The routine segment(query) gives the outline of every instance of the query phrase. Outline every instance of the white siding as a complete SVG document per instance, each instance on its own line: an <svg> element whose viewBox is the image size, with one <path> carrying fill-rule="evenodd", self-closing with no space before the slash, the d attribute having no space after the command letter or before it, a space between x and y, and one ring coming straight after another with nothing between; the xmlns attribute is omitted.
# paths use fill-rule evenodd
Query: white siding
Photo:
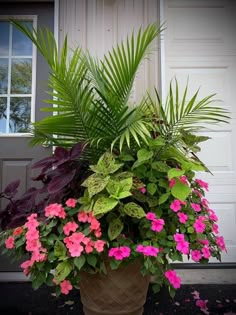
<svg viewBox="0 0 236 315"><path fill-rule="evenodd" d="M154 0L60 0L59 35L59 44L61 45L66 34L67 34L70 47L80 46L84 49L88 49L93 55L102 59L104 54L123 39L126 39L127 34L131 34L133 30L137 31L141 25L145 26L151 23L157 22L159 19L158 7L159 9L158 1ZM134 97L137 101L146 89L152 89L154 85L158 88L159 80L158 51L158 40L156 53L152 55L150 61L146 60L140 69L139 74L135 83Z"/></svg>

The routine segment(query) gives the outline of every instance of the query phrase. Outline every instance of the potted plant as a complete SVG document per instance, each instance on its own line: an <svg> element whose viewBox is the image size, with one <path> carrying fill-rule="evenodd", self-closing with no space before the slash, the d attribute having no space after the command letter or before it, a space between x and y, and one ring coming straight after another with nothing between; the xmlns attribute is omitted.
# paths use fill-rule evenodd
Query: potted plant
<svg viewBox="0 0 236 315"><path fill-rule="evenodd" d="M21 200L14 197L19 181L9 185L1 195L11 201L1 216L4 230L1 234L6 253L15 257L29 256L20 266L32 281L33 287L37 288L44 283L55 286L57 294L67 294L71 289L80 287L85 314L142 314L150 276L154 275L153 289L157 291L166 284L171 295L180 287L181 280L173 269L171 263L187 257L198 263L207 263L212 256L220 260L221 251L226 250L223 237L218 235L217 217L204 195L209 185L196 176L196 172L209 170L197 157L196 153L200 150L199 143L209 139L198 134L206 123L228 122L227 111L213 105L214 95L199 100L197 93L189 99L186 86L181 99L177 82L171 84L167 101L163 104L157 92L153 95L145 94L139 104L130 104L130 96L139 64L152 52L152 44L161 31L155 24L139 30L137 36L133 35L112 50L100 63L77 48L69 59L66 39L59 55L54 37L48 30L32 31L18 23L13 22L32 40L50 66L49 93L55 98L46 102L55 106L44 110L58 113L34 124L32 144L48 143L57 147L53 156L38 162L32 167L43 168L36 180L41 180L44 187L32 189ZM45 198L37 204L34 199L42 192ZM27 211L22 211L22 203L30 201ZM117 289L113 300L114 283Z"/></svg>

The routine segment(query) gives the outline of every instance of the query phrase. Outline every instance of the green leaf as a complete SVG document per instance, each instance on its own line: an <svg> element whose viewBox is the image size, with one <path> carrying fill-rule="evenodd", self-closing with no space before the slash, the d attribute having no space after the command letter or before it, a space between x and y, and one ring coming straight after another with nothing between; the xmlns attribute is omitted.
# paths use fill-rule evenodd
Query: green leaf
<svg viewBox="0 0 236 315"><path fill-rule="evenodd" d="M127 198L128 197L132 195L132 193L128 191L124 191L124 192L119 193L117 197L119 199Z"/></svg>
<svg viewBox="0 0 236 315"><path fill-rule="evenodd" d="M114 173L123 166L123 163L115 163L115 159L113 155L111 153L107 152L103 154L98 161L97 165L90 166L91 169L97 173L106 175Z"/></svg>
<svg viewBox="0 0 236 315"><path fill-rule="evenodd" d="M81 270L81 269L84 265L86 261L86 259L84 255L82 255L79 257L74 258L74 263L76 267L80 270Z"/></svg>
<svg viewBox="0 0 236 315"><path fill-rule="evenodd" d="M181 170L174 168L173 168L169 170L168 173L168 178L171 179L175 177L178 177L184 174L185 172L185 170Z"/></svg>
<svg viewBox="0 0 236 315"><path fill-rule="evenodd" d="M161 161L157 161L152 163L152 168L160 172L168 172L168 171L170 168L167 164Z"/></svg>
<svg viewBox="0 0 236 315"><path fill-rule="evenodd" d="M110 240L114 240L122 231L124 227L124 225L122 221L118 218L116 218L112 220L109 223L108 231L108 235L110 239Z"/></svg>
<svg viewBox="0 0 236 315"><path fill-rule="evenodd" d="M164 193L166 194L162 194L159 198L159 202L158 200L159 205L160 205L166 202L168 199L170 195L169 193Z"/></svg>
<svg viewBox="0 0 236 315"><path fill-rule="evenodd" d="M154 195L157 190L157 185L154 183L149 183L147 186L147 190L149 194Z"/></svg>
<svg viewBox="0 0 236 315"><path fill-rule="evenodd" d="M58 284L64 280L70 273L72 271L72 267L70 263L68 262L70 261L64 261L60 263L59 263L56 268L55 275L56 283Z"/></svg>
<svg viewBox="0 0 236 315"><path fill-rule="evenodd" d="M130 195L130 190L132 187L133 182L132 177L128 177L130 178L126 178L119 181L113 180L109 180L108 184L106 188L110 195L117 197L119 199L124 198Z"/></svg>
<svg viewBox="0 0 236 315"><path fill-rule="evenodd" d="M153 157L153 152L151 151L146 150L148 149L142 149L137 152L137 154L138 160L134 163L132 167L133 169L139 166L149 160Z"/></svg>
<svg viewBox="0 0 236 315"><path fill-rule="evenodd" d="M61 241L57 240L55 243L54 248L54 253L56 257L65 257L67 251L66 247Z"/></svg>
<svg viewBox="0 0 236 315"><path fill-rule="evenodd" d="M88 189L89 196L90 198L94 195L98 194L100 192L105 188L108 183L110 177L108 175L107 177L103 177L100 175L95 173L87 178L82 184L82 186L87 187Z"/></svg>
<svg viewBox="0 0 236 315"><path fill-rule="evenodd" d="M192 227L188 227L187 230L187 232L191 234L194 233L194 228Z"/></svg>
<svg viewBox="0 0 236 315"><path fill-rule="evenodd" d="M156 137L158 138L152 139L149 143L149 145L151 149L155 149L157 148L165 145L165 142L163 138L159 137Z"/></svg>
<svg viewBox="0 0 236 315"><path fill-rule="evenodd" d="M89 254L86 259L87 259L88 264L93 267L95 267L97 262L97 257L95 255L91 254Z"/></svg>
<svg viewBox="0 0 236 315"><path fill-rule="evenodd" d="M100 197L96 202L93 209L93 212L95 216L106 213L107 212L113 209L118 203L118 201L116 199L112 198Z"/></svg>
<svg viewBox="0 0 236 315"><path fill-rule="evenodd" d="M46 281L46 277L45 273L41 272L38 272L36 277L32 280L32 286L34 290L36 290Z"/></svg>
<svg viewBox="0 0 236 315"><path fill-rule="evenodd" d="M191 188L185 184L184 184L178 180L177 180L175 185L172 187L171 192L173 196L177 199L184 201L187 198L191 191Z"/></svg>
<svg viewBox="0 0 236 315"><path fill-rule="evenodd" d="M121 159L121 160L126 162L127 161L134 161L134 159L132 155L128 154L123 154L118 157Z"/></svg>
<svg viewBox="0 0 236 315"><path fill-rule="evenodd" d="M124 208L123 208L126 214L132 217L139 218L139 219L145 217L146 213L144 211L142 207L133 202L131 202L126 204L125 204Z"/></svg>

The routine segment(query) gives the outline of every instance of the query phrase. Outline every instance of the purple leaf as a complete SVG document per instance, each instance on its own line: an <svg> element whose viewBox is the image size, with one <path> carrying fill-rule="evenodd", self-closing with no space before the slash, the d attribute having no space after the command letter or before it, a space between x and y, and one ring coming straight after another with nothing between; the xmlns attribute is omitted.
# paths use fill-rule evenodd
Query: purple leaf
<svg viewBox="0 0 236 315"><path fill-rule="evenodd" d="M14 181L7 185L8 186L4 189L3 193L4 193L6 197L10 198L14 196L17 192L19 190L17 190L20 184L20 180L15 180L17 181Z"/></svg>
<svg viewBox="0 0 236 315"><path fill-rule="evenodd" d="M8 229L10 229L18 227L23 225L26 221L26 219L28 215L26 214L20 214L22 215L15 216L10 222L7 226Z"/></svg>
<svg viewBox="0 0 236 315"><path fill-rule="evenodd" d="M79 144L74 145L71 150L70 152L71 158L72 159L74 159L80 157L83 151L84 151L85 145L81 143L77 143Z"/></svg>
<svg viewBox="0 0 236 315"><path fill-rule="evenodd" d="M51 194L59 192L60 190L70 183L74 176L76 172L76 170L75 169L63 175L59 175L53 178L49 184L48 187L48 192Z"/></svg>
<svg viewBox="0 0 236 315"><path fill-rule="evenodd" d="M35 163L31 166L32 169L39 168L43 167L45 170L52 167L53 163L56 161L55 157L51 156L49 157L45 157L47 158L42 159L39 161Z"/></svg>
<svg viewBox="0 0 236 315"><path fill-rule="evenodd" d="M55 149L54 156L57 161L62 160L67 160L69 157L69 153L66 149L61 147L58 147Z"/></svg>

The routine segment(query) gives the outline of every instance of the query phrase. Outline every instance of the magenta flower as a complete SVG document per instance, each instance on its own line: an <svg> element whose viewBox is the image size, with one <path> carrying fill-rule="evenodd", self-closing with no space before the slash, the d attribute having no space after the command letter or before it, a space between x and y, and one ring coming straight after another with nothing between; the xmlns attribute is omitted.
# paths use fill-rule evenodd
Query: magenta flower
<svg viewBox="0 0 236 315"><path fill-rule="evenodd" d="M192 260L196 262L198 262L202 257L201 252L198 250L192 250L191 255Z"/></svg>
<svg viewBox="0 0 236 315"><path fill-rule="evenodd" d="M208 247L203 247L201 250L203 257L207 259L211 257L211 255L210 251Z"/></svg>
<svg viewBox="0 0 236 315"><path fill-rule="evenodd" d="M186 185L188 185L188 181L186 176L185 175L181 175L183 176L179 176L181 177L179 178L182 183Z"/></svg>
<svg viewBox="0 0 236 315"><path fill-rule="evenodd" d="M129 247L125 246L120 246L122 247L111 248L109 251L108 255L109 257L113 257L117 260L123 260L125 258L129 257L131 252L131 249Z"/></svg>
<svg viewBox="0 0 236 315"><path fill-rule="evenodd" d="M150 220L151 221L155 219L156 219L156 214L152 212L148 212L146 215L146 219Z"/></svg>
<svg viewBox="0 0 236 315"><path fill-rule="evenodd" d="M179 222L185 224L188 219L188 215L185 214L181 212L178 212L177 215L179 219Z"/></svg>
<svg viewBox="0 0 236 315"><path fill-rule="evenodd" d="M216 244L218 245L221 250L223 250L227 251L226 248L223 236L217 236L216 239Z"/></svg>
<svg viewBox="0 0 236 315"><path fill-rule="evenodd" d="M165 272L165 276L174 288L176 289L180 288L181 282L181 278L179 278L174 270L169 270Z"/></svg>
<svg viewBox="0 0 236 315"><path fill-rule="evenodd" d="M201 210L201 208L199 204L195 203L191 203L192 210L193 208L196 212L200 212Z"/></svg>
<svg viewBox="0 0 236 315"><path fill-rule="evenodd" d="M196 233L203 233L205 230L206 226L202 221L201 219L197 219L193 225L194 229L195 229Z"/></svg>
<svg viewBox="0 0 236 315"><path fill-rule="evenodd" d="M185 241L184 240L184 234L178 233L177 232L174 236L174 240L177 242Z"/></svg>
<svg viewBox="0 0 236 315"><path fill-rule="evenodd" d="M138 245L136 249L137 252L141 253L145 256L151 256L156 257L159 252L159 249L153 246L148 246Z"/></svg>
<svg viewBox="0 0 236 315"><path fill-rule="evenodd" d="M216 222L218 221L218 218L214 211L215 210L209 209L208 208L209 219Z"/></svg>
<svg viewBox="0 0 236 315"><path fill-rule="evenodd" d="M186 204L186 203L180 200L176 199L171 203L170 208L170 209L174 211L175 212L179 212L177 211L181 210L181 206Z"/></svg>
<svg viewBox="0 0 236 315"><path fill-rule="evenodd" d="M208 192L208 183L200 179L196 179L195 182L201 187L207 190Z"/></svg>
<svg viewBox="0 0 236 315"><path fill-rule="evenodd" d="M140 189L139 187L139 191L143 194L147 193L146 192L146 188L145 187L141 187Z"/></svg>
<svg viewBox="0 0 236 315"><path fill-rule="evenodd" d="M157 232L161 232L165 223L163 219L155 219L152 221L151 230Z"/></svg>
<svg viewBox="0 0 236 315"><path fill-rule="evenodd" d="M169 182L169 187L172 188L173 188L176 183L176 181L173 177L173 179L170 179Z"/></svg>
<svg viewBox="0 0 236 315"><path fill-rule="evenodd" d="M185 241L181 241L177 243L176 249L179 251L184 254L188 254L189 252L189 242Z"/></svg>

